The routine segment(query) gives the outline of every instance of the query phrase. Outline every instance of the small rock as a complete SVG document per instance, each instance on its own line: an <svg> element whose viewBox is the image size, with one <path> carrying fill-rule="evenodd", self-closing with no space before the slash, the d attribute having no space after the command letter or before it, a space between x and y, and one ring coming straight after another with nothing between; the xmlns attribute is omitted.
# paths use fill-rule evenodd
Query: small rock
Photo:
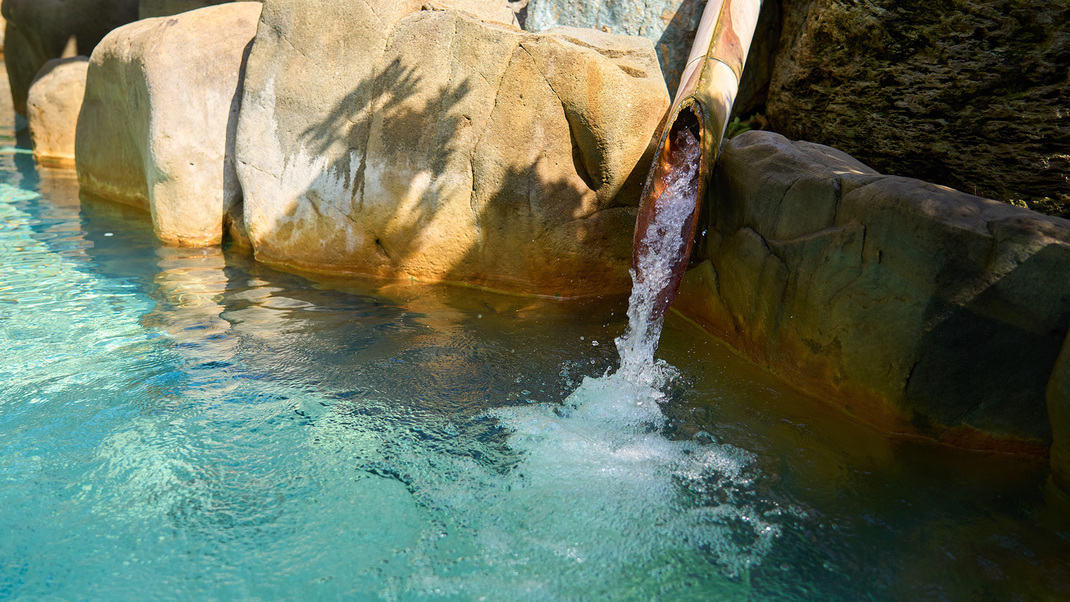
<svg viewBox="0 0 1070 602"><path fill-rule="evenodd" d="M75 157L75 137L77 122L84 94L89 57L79 56L66 59L53 59L45 63L30 87L27 104L27 115L35 159L41 164L59 166L73 166Z"/></svg>

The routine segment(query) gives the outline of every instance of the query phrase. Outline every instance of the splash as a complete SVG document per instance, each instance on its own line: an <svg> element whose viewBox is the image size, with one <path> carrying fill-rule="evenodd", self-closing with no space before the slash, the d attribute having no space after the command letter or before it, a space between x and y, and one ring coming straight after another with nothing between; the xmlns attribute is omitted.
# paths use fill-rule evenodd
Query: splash
<svg viewBox="0 0 1070 602"><path fill-rule="evenodd" d="M450 466L448 480L441 480L442 466L407 471L413 491L425 506L442 509L469 532L479 562L494 562L497 570L453 578L435 561L417 580L427 588L452 594L525 591L535 599L573 596L578 591L616 597L635 575L643 575L644 585L666 596L723 599L741 595L738 578L762 562L781 531L782 508L758 495L754 455L701 434L692 440L672 440L664 435L668 422L661 406L668 401L665 391L678 374L672 366L654 358L667 308L677 290L694 231L702 153L697 131L686 125L668 134L667 161L652 173L653 194L638 228L628 329L616 342L622 361L617 373L586 379L563 403L503 407L483 414L508 432L505 444L516 460L507 470L489 474L471 464ZM437 543L417 555L442 555L444 549ZM696 571L694 567L713 564L721 571Z"/></svg>

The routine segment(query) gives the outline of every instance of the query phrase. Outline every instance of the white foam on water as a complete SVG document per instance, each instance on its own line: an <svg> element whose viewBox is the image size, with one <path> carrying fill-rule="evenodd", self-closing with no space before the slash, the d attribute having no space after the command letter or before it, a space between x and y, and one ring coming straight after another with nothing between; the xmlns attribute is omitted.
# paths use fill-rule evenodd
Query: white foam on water
<svg viewBox="0 0 1070 602"><path fill-rule="evenodd" d="M417 500L441 519L440 529L427 535L419 547L409 552L409 563L416 569L401 589L419 595L501 595L516 599L616 596L628 590L642 598L661 594L716 593L733 596L746 591L746 583L737 578L762 561L780 532L777 507L759 498L754 489L753 455L732 446L671 440L660 434L666 420L658 405L665 395L657 388L630 380L619 374L587 379L562 405L546 403L496 409L487 414L508 432L506 443L519 459L510 467L498 470L463 454L427 453L426 444L408 437L406 446L378 452L403 476Z"/></svg>
<svg viewBox="0 0 1070 602"><path fill-rule="evenodd" d="M470 536L475 549L462 554L483 567L452 578L441 563L429 562L410 586L425 593L499 593L536 599L601 594L617 596L624 591L678 595L696 579L704 584L687 595L702 592L722 597L740 594L737 578L762 561L780 532L777 506L760 499L754 488L753 455L730 445L669 440L662 433L667 421L661 409L668 383L678 375L671 366L654 358L664 316L655 316L654 304L669 280L674 257L682 252L685 224L694 206L685 197L694 196L701 150L697 139L687 130L678 133L676 145L684 154L683 166L672 174L664 193L684 200L659 202L659 210L644 236L645 251L634 272L628 330L617 342L622 365L615 374L586 379L563 403L502 408L486 413L508 432L507 444L519 460L503 474L488 473L482 465L462 460L450 461L449 477L412 478L412 490L426 505L443 511ZM425 539L427 557L450 555L450 546Z"/></svg>

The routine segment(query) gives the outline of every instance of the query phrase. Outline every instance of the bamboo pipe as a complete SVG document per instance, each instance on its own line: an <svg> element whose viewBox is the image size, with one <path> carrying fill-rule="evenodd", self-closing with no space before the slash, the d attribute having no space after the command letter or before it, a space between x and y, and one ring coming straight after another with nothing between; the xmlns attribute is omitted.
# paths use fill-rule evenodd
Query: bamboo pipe
<svg viewBox="0 0 1070 602"><path fill-rule="evenodd" d="M651 250L645 238L650 225L670 202L691 203L690 213L681 232L684 242L677 254L669 259L670 273L668 281L658 293L653 310L655 320L662 318L676 295L690 256L702 200L705 196L712 168L718 156L756 25L762 0L710 0L706 5L676 95L642 194L633 242L633 261L637 286L651 277L641 267L640 257ZM693 185L687 187L695 193L684 198L670 199L663 197L670 175L682 168L681 162L686 160L684 149L679 148L678 137L685 130L697 139L701 151Z"/></svg>

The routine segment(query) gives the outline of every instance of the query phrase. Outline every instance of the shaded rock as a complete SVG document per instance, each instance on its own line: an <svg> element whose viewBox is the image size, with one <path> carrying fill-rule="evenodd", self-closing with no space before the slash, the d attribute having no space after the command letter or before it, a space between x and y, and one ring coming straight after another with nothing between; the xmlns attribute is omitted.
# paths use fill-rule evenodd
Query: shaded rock
<svg viewBox="0 0 1070 602"><path fill-rule="evenodd" d="M140 0L138 11L139 19L149 18L174 15L196 9L235 1L237 0Z"/></svg>
<svg viewBox="0 0 1070 602"><path fill-rule="evenodd" d="M925 434L948 442L971 447L1023 447L1041 450L1050 437L1044 391L1070 322L1070 222L912 179L881 175L840 151L812 143L794 142L768 132L748 132L728 142L714 173L707 237L698 254L703 263L689 272L676 306L759 363L812 394L840 404L861 417L890 429Z"/></svg>
<svg viewBox="0 0 1070 602"><path fill-rule="evenodd" d="M27 115L35 159L42 164L73 165L75 156L75 132L85 90L89 58L84 56L65 59L54 59L46 62L30 87L27 104Z"/></svg>
<svg viewBox="0 0 1070 602"><path fill-rule="evenodd" d="M1070 51L1070 4L1062 0L951 0L937 4L891 0L849 3L833 0L787 0L784 4L784 28L767 105L771 128L789 137L836 146L884 172L921 178L987 197L1023 203L1055 215L1070 212Z"/></svg>
<svg viewBox="0 0 1070 602"><path fill-rule="evenodd" d="M138 19L138 0L3 0L0 12L7 21L5 29L5 61L15 109L19 113L25 115L29 86L43 65L50 59L82 55L89 56L102 38L114 28Z"/></svg>
<svg viewBox="0 0 1070 602"><path fill-rule="evenodd" d="M1065 507L1070 508L1070 337L1068 337L1053 371L1047 390L1047 404L1052 430L1051 464L1052 468L1051 484Z"/></svg>
<svg viewBox="0 0 1070 602"><path fill-rule="evenodd" d="M566 296L628 290L631 240L638 194L646 168L641 160L669 103L652 48L645 40L567 28L536 36L505 25L480 21L481 12L419 10L419 3L362 3L268 0L251 54L236 146L249 237L259 261L308 270L352 272L382 277L461 282L516 292Z"/></svg>
<svg viewBox="0 0 1070 602"><path fill-rule="evenodd" d="M155 233L165 242L183 245L209 245L221 242L224 215L240 202L241 194L232 162L233 135L241 98L240 85L246 51L255 33L261 4L254 2L237 2L206 8L170 17L143 20L123 27L106 36L90 59L84 103L78 123L76 152L79 181L83 192L151 210Z"/></svg>

